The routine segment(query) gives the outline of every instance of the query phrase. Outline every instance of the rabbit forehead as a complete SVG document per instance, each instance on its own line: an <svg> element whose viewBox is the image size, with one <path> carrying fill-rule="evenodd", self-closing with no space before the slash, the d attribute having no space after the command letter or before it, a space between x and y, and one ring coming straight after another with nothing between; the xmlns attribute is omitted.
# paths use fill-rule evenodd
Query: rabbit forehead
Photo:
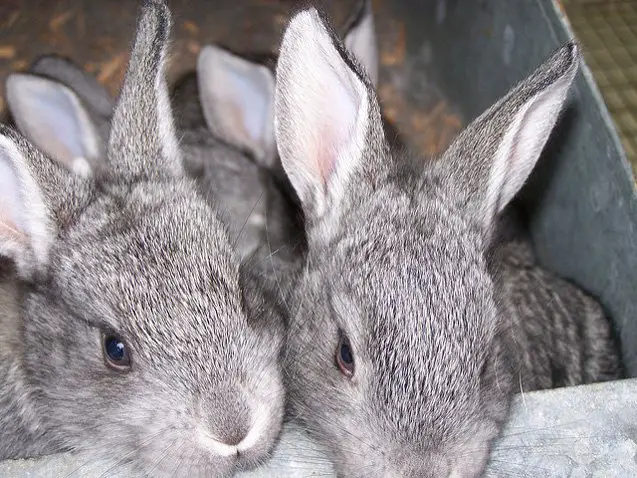
<svg viewBox="0 0 637 478"><path fill-rule="evenodd" d="M204 201L177 186L164 185L159 201L147 199L154 195L146 188L132 192L124 199L107 196L97 199L84 213L57 251L57 262L54 276L60 290L86 314L109 322L116 331L135 337L145 334L148 338L165 336L187 341L196 335L198 344L207 346L218 345L230 334L238 335L246 327L239 284L238 262L234 257L225 234L217 219ZM140 337L140 348L147 348L149 343Z"/></svg>
<svg viewBox="0 0 637 478"><path fill-rule="evenodd" d="M355 313L338 312L338 320L350 336L362 371L361 387L371 406L375 408L384 428L389 427L407 437L422 437L425 431L434 434L446 435L455 433L458 426L477 412L476 408L480 403L481 368L493 336L496 310L492 299L489 278L478 268L456 271L436 270L402 267L384 267L360 277L360 282L350 281L349 301L357 304Z"/></svg>
<svg viewBox="0 0 637 478"><path fill-rule="evenodd" d="M321 275L329 280L329 289L337 292L336 321L351 336L354 346L363 349L356 352L367 362L370 400L377 402L383 413L404 417L406 429L425 425L413 417L428 416L422 412L431 408L449 409L450 397L455 397L456 403L470 406L480 384L480 368L495 331L496 313L492 283L483 259L481 234L442 201L433 196L422 202L416 195L393 193L392 214L386 212L388 202L380 190L367 202L365 213L350 216L342 229L345 233L329 244L321 258L310 263L328 265Z"/></svg>
<svg viewBox="0 0 637 478"><path fill-rule="evenodd" d="M366 203L364 213L351 214L341 226L342 234L318 251L319 258L311 263L319 266L324 265L323 277L337 278L339 285L330 288L348 292L363 310L374 310L367 320L377 320L382 324L404 323L405 327L423 327L424 321L428 327L440 327L468 332L472 330L491 329L493 306L493 287L483 256L481 232L436 198L422 200L406 193L394 200L391 215L387 210L388 200L379 192ZM331 269L339 271L336 275Z"/></svg>

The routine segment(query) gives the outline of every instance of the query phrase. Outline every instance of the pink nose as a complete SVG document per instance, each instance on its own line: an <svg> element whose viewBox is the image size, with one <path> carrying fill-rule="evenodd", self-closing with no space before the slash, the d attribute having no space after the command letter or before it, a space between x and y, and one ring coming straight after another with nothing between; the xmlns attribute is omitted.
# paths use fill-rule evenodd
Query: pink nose
<svg viewBox="0 0 637 478"><path fill-rule="evenodd" d="M247 434L247 430L243 430L243 428L234 428L223 433L218 437L221 442L226 444L230 446L235 446L239 444L245 438Z"/></svg>

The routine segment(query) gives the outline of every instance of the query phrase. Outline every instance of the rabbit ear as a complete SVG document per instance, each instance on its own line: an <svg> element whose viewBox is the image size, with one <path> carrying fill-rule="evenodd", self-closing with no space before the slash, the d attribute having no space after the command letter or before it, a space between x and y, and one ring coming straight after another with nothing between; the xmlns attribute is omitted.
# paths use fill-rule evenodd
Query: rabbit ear
<svg viewBox="0 0 637 478"><path fill-rule="evenodd" d="M55 81L29 74L11 74L6 80L6 97L12 115L19 130L44 152L70 170L82 175L91 174L91 165L102 156L102 143L96 128L77 96L65 86Z"/></svg>
<svg viewBox="0 0 637 478"><path fill-rule="evenodd" d="M357 11L351 18L345 30L346 32L344 43L346 47L358 60L365 69L374 87L378 86L379 68L379 62L377 41L371 0L361 0Z"/></svg>
<svg viewBox="0 0 637 478"><path fill-rule="evenodd" d="M175 131L164 72L165 59L171 21L170 13L164 2L159 0L145 0L137 26L137 31L123 85L114 111L107 152L109 170L104 172L105 179L117 182L127 181L156 176L174 176L183 174L181 156Z"/></svg>
<svg viewBox="0 0 637 478"><path fill-rule="evenodd" d="M19 274L25 277L45 267L48 263L49 248L57 234L57 220L61 224L67 222L77 209L82 207L83 201L88 195L85 189L89 187L84 179L73 174L45 157L16 132L4 126L0 126L0 255L14 260Z"/></svg>
<svg viewBox="0 0 637 478"><path fill-rule="evenodd" d="M474 121L460 134L440 160L440 167L445 168L457 190L460 202L467 204L478 221L486 227L490 226L496 214L503 210L524 184L535 165L548 139L566 99L568 91L577 71L580 56L576 44L570 43L559 50L526 79L513 88L509 93Z"/></svg>
<svg viewBox="0 0 637 478"><path fill-rule="evenodd" d="M272 166L276 157L276 149L273 128L273 103L275 83L273 74L267 67L251 62L217 46L209 45L203 48L198 58L197 71L199 90L203 111L208 127L218 138L247 151L258 161L267 166Z"/></svg>
<svg viewBox="0 0 637 478"><path fill-rule="evenodd" d="M53 54L49 54L40 57L34 62L29 71L34 74L47 77L58 82L72 90L82 102L83 102L98 115L104 118L111 118L114 105L113 99L103 86L91 75L87 73L71 61L61 56Z"/></svg>
<svg viewBox="0 0 637 478"><path fill-rule="evenodd" d="M277 144L283 165L302 203L308 220L318 219L332 205L336 205L352 182L352 173L364 160L373 161L372 155L363 155L368 137L373 136L370 132L372 128L382 128L376 99L372 88L366 83L355 69L354 63L334 35L329 33L316 10L312 8L296 15L291 21L283 39L277 69L277 78L275 98L275 128Z"/></svg>

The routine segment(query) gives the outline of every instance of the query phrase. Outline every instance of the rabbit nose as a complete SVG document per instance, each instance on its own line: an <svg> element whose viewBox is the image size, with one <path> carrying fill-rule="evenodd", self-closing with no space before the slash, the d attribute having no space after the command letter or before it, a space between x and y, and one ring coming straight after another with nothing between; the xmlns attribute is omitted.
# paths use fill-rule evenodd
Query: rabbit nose
<svg viewBox="0 0 637 478"><path fill-rule="evenodd" d="M226 427L222 428L216 427L212 429L207 427L197 427L197 441L201 447L213 455L223 457L238 457L240 453L249 449L250 444L247 438L250 429L246 426L237 425L233 427Z"/></svg>
<svg viewBox="0 0 637 478"><path fill-rule="evenodd" d="M220 432L218 436L219 441L227 445L232 446L237 446L244 440L248 433L248 428L243 426L234 426L236 427L229 428Z"/></svg>
<svg viewBox="0 0 637 478"><path fill-rule="evenodd" d="M209 425L210 432L219 443L235 448L241 444L249 433L251 426L251 419L249 411L240 408L234 409L228 409L210 418Z"/></svg>
<svg viewBox="0 0 637 478"><path fill-rule="evenodd" d="M200 400L198 404L197 435L201 444L215 454L226 456L236 455L239 447L244 448L243 444L252 427L252 414L248 406L242 398L237 394L225 389L222 394L213 400Z"/></svg>

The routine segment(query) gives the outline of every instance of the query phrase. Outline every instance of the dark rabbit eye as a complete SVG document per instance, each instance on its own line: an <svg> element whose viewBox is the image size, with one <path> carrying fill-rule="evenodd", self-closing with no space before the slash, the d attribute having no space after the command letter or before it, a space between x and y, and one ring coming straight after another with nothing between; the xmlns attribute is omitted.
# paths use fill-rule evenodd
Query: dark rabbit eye
<svg viewBox="0 0 637 478"><path fill-rule="evenodd" d="M124 372L129 370L131 365L129 352L126 343L121 338L114 334L110 333L105 333L102 337L103 354L107 365L115 370Z"/></svg>
<svg viewBox="0 0 637 478"><path fill-rule="evenodd" d="M350 377L354 374L354 356L349 342L346 337L342 336L339 341L336 352L336 362L340 370L345 376Z"/></svg>

